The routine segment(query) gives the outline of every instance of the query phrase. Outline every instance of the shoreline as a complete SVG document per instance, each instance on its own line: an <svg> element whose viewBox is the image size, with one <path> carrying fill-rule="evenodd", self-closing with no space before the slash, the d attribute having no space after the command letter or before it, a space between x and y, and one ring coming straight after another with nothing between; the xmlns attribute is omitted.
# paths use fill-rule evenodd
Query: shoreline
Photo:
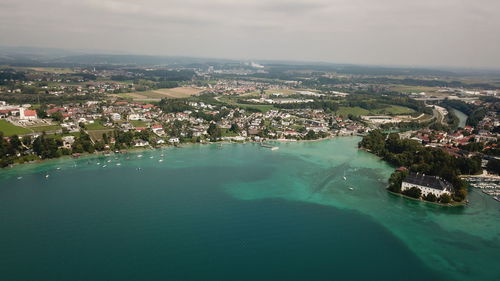
<svg viewBox="0 0 500 281"><path fill-rule="evenodd" d="M328 136L328 137L312 140L298 140L276 139L268 139L264 141L244 141L240 142L234 141L226 141L208 142L200 143L194 142L180 143L176 145L165 144L158 147L134 147L123 149L118 153L111 151L102 151L91 153L86 152L82 153L77 157L70 155L63 155L59 157L55 158L43 159L39 159L27 162L19 163L15 163L3 168L0 168L0 172L3 170L9 170L18 167L48 163L59 160L67 160L71 158L76 159L86 158L90 158L102 156L106 156L106 154L125 154L131 152L138 152L152 150L157 150L167 148L181 148L193 146L198 145L206 145L229 144L250 144L248 143L260 144L268 142L285 143L296 143L319 142L328 140L332 140L336 138L343 137L357 137L355 136Z"/></svg>
<svg viewBox="0 0 500 281"><path fill-rule="evenodd" d="M401 193L398 193L391 191L387 188L385 188L387 192L395 196L398 196L407 199L409 199L420 202L429 203L437 206L444 207L464 207L468 204L465 201L452 203L442 204L444 203L434 202L429 201L419 198L415 198L405 195Z"/></svg>

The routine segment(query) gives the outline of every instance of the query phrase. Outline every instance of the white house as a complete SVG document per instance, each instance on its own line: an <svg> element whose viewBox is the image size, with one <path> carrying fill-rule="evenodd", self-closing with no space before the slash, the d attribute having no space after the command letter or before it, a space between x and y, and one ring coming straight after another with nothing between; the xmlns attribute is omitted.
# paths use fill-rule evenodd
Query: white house
<svg viewBox="0 0 500 281"><path fill-rule="evenodd" d="M421 190L422 196L426 196L427 194L432 193L437 197L439 197L445 193L451 195L453 189L452 185L445 180L435 176L426 176L425 174L411 173L403 180L401 188L402 191L410 189L413 187L417 187Z"/></svg>
<svg viewBox="0 0 500 281"><path fill-rule="evenodd" d="M111 116L110 116L113 121L119 121L121 119L121 115L118 113L112 113Z"/></svg>
<svg viewBox="0 0 500 281"><path fill-rule="evenodd" d="M179 138L173 137L169 139L169 142L173 144L175 143L179 143L180 142Z"/></svg>

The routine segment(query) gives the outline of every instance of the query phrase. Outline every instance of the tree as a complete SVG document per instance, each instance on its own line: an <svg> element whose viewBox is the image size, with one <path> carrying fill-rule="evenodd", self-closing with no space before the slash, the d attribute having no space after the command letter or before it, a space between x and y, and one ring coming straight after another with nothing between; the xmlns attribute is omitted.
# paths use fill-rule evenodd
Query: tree
<svg viewBox="0 0 500 281"><path fill-rule="evenodd" d="M432 193L428 193L423 199L430 202L436 202L438 199L436 195Z"/></svg>
<svg viewBox="0 0 500 281"><path fill-rule="evenodd" d="M486 167L488 171L496 174L500 174L500 160L496 159L493 159L489 160Z"/></svg>
<svg viewBox="0 0 500 281"><path fill-rule="evenodd" d="M393 192L400 193L401 191L401 186L402 182L406 177L408 174L408 172L406 171L397 171L393 173L392 173L389 179L389 185L388 189Z"/></svg>
<svg viewBox="0 0 500 281"><path fill-rule="evenodd" d="M450 203L451 202L451 198L449 194L445 193L441 195L439 199L440 202L446 204Z"/></svg>
<svg viewBox="0 0 500 281"><path fill-rule="evenodd" d="M415 198L417 199L421 197L421 191L420 189L416 187L413 187L409 189L403 191L403 194L410 197Z"/></svg>
<svg viewBox="0 0 500 281"><path fill-rule="evenodd" d="M238 125L239 124L233 123L230 128L229 130L232 132L237 133L241 132L240 131L240 129Z"/></svg>
<svg viewBox="0 0 500 281"><path fill-rule="evenodd" d="M39 109L36 109L37 115L37 117L42 119L47 117L47 114L45 110L41 108L37 108Z"/></svg>
<svg viewBox="0 0 500 281"><path fill-rule="evenodd" d="M210 137L210 141L215 142L213 141L217 141L217 138L220 138L222 133L221 132L220 128L214 123L210 123L209 127L207 131L207 132Z"/></svg>
<svg viewBox="0 0 500 281"><path fill-rule="evenodd" d="M59 122L63 121L64 118L61 112L57 111L58 112L55 112L51 114L51 118L55 121Z"/></svg>

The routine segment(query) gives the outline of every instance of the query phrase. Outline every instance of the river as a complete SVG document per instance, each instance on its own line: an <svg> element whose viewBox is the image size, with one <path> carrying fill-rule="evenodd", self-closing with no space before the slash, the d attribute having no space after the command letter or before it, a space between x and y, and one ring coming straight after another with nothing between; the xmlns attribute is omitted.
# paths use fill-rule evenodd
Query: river
<svg viewBox="0 0 500 281"><path fill-rule="evenodd" d="M466 114L454 108L452 108L452 110L455 115L459 120L459 127L463 128L467 125L466 124L468 117Z"/></svg>
<svg viewBox="0 0 500 281"><path fill-rule="evenodd" d="M0 171L0 280L286 280L500 280L500 240L500 204L479 192L471 191L469 207L448 208L405 199L387 193L384 188L393 169L373 155L357 149L358 137L346 137L326 141L276 144L281 149L272 151L255 144L194 145L176 149L152 150L108 157L101 156L76 159L60 159L38 164L23 165Z"/></svg>

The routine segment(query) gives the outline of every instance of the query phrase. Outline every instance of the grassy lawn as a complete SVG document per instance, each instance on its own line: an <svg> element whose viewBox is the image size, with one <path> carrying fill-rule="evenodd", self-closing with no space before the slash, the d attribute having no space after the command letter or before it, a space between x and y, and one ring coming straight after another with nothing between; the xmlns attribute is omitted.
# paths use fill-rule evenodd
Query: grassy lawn
<svg viewBox="0 0 500 281"><path fill-rule="evenodd" d="M102 123L101 121L97 120L95 120L94 123L90 124L86 124L86 126L85 126L87 130L100 130L107 129Z"/></svg>
<svg viewBox="0 0 500 281"><path fill-rule="evenodd" d="M347 116L347 115L351 114L356 116L363 115L369 115L370 111L367 110L360 107L345 107L341 106L337 111L337 115Z"/></svg>
<svg viewBox="0 0 500 281"><path fill-rule="evenodd" d="M140 120L131 120L130 123L135 127L146 127L148 123Z"/></svg>
<svg viewBox="0 0 500 281"><path fill-rule="evenodd" d="M31 133L31 131L25 128L16 126L7 121L3 120L0 120L0 131L4 133L4 136L20 135L27 134Z"/></svg>
<svg viewBox="0 0 500 281"><path fill-rule="evenodd" d="M114 129L103 129L105 130L100 130L88 131L89 136L94 140L99 140L100 142L103 138L103 134L105 133L109 136L112 134L113 130Z"/></svg>
<svg viewBox="0 0 500 281"><path fill-rule="evenodd" d="M394 105L392 105L383 109L371 110L372 113L379 114L392 114L396 115L411 114L415 112L414 110L406 107Z"/></svg>

